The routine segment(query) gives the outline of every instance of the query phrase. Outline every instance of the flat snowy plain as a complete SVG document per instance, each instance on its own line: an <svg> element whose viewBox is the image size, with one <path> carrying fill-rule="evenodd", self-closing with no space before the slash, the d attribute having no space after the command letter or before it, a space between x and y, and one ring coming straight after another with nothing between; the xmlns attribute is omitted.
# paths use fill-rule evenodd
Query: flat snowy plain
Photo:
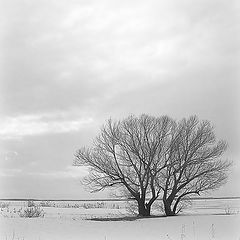
<svg viewBox="0 0 240 240"><path fill-rule="evenodd" d="M89 202L85 201L62 201L48 202L49 207L41 207L44 211L44 217L36 218L23 218L19 216L18 211L27 207L27 202L20 201L1 202L0 221L0 239L5 240L85 240L122 240L126 239L149 240L240 240L240 199L210 199L206 200L194 200L191 206L184 210L178 216L170 217L165 217L160 211L157 203L153 208L154 217L142 219L131 217L131 213L126 210L126 202L114 201L93 201ZM40 206L41 202L36 201L35 204ZM7 207L2 204L7 203Z"/></svg>

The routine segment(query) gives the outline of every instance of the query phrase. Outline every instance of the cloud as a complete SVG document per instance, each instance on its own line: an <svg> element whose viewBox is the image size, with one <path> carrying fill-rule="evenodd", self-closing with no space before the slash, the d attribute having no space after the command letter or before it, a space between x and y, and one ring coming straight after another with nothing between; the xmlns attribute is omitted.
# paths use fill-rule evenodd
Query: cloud
<svg viewBox="0 0 240 240"><path fill-rule="evenodd" d="M11 161L14 161L17 157L19 155L18 152L14 151L7 151L3 152L0 152L0 163L1 161L5 162L3 161L9 161L7 162Z"/></svg>
<svg viewBox="0 0 240 240"><path fill-rule="evenodd" d="M4 82L2 88L4 111L9 114L18 113L30 114L36 111L40 112L62 110L66 111L71 107L77 107L84 110L89 109L96 112L99 105L104 105L108 97L113 98L116 94L136 88L144 88L151 82L167 82L171 77L193 69L203 68L209 66L224 67L235 62L238 43L236 35L236 11L232 2L216 1L202 1L197 4L193 4L189 1L173 1L169 2L152 0L148 2L142 1L125 1L121 2L103 1L40 1L32 3L28 1L7 3L6 13L9 19L6 23L6 34L3 46L3 52L5 52Z"/></svg>
<svg viewBox="0 0 240 240"><path fill-rule="evenodd" d="M81 168L64 167L71 163L74 151L79 147L90 143L99 130L99 126L110 116L117 119L133 114L147 113L157 116L167 114L178 119L196 113L200 118L212 120L221 138L226 138L231 146L238 149L239 142L237 125L239 121L236 116L239 111L238 91L239 67L239 26L237 0L203 0L196 2L189 0L174 0L170 1L158 0L141 1L137 0L128 1L94 0L40 0L36 1L22 0L12 0L3 2L4 12L1 16L1 32L4 37L0 47L3 56L3 68L0 85L0 108L1 120L0 139L3 146L5 168L22 168L25 176L20 171L11 188L14 195L17 189L23 193L30 192L37 185L42 184L43 193L51 178L58 178L56 186L62 194L62 185L58 183L60 178L71 181L70 177L82 175ZM14 171L5 170L5 174L12 175ZM55 186L45 194L54 191ZM14 185L21 185L18 189ZM235 154L240 151L233 150Z"/></svg>
<svg viewBox="0 0 240 240"><path fill-rule="evenodd" d="M1 168L0 171L0 177L15 177L15 176L20 174L22 173L22 169L14 168Z"/></svg>
<svg viewBox="0 0 240 240"><path fill-rule="evenodd" d="M4 167L0 169L0 177L7 177L26 176L32 176L44 178L52 178L57 179L57 178L61 179L68 178L80 178L86 176L88 173L88 169L89 168L85 167L68 166L60 170L40 170L36 169L31 171L21 168L8 168Z"/></svg>
<svg viewBox="0 0 240 240"><path fill-rule="evenodd" d="M66 178L80 178L86 176L88 173L87 167L83 167L67 166L64 170L58 171L53 171L55 170L43 172L30 172L26 174L28 175L32 175L45 178L63 179Z"/></svg>
<svg viewBox="0 0 240 240"><path fill-rule="evenodd" d="M78 131L83 127L93 122L93 119L89 117L90 118L77 117L69 119L69 115L62 113L49 113L51 114L31 115L22 115L15 117L6 117L0 120L1 127L0 132L0 139L11 139L20 138L26 136L40 135L44 134L63 133Z"/></svg>

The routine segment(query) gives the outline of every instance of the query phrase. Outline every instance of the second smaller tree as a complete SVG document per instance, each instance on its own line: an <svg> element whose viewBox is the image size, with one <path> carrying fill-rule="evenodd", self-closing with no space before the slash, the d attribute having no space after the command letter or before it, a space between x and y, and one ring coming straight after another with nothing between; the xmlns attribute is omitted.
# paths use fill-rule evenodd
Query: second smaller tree
<svg viewBox="0 0 240 240"><path fill-rule="evenodd" d="M214 134L213 129L209 121L199 121L197 117L193 116L188 119L184 119L178 123L177 123L167 155L168 157L168 166L162 170L161 177L159 180L163 193L163 202L165 213L168 216L176 215L181 209L181 203L191 195L196 194L200 195L201 192L217 189L226 182L227 177L227 173L231 164L229 161L221 159L222 154L226 151L227 145L225 141L217 141Z"/></svg>

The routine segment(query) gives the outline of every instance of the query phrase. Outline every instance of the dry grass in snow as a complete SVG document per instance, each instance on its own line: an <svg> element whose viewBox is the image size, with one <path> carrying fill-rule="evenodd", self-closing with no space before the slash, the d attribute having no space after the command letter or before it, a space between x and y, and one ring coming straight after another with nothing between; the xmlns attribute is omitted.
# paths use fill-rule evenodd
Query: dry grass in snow
<svg viewBox="0 0 240 240"><path fill-rule="evenodd" d="M80 204L76 207L60 205L56 201L55 206L40 207L44 212L44 216L35 218L23 218L19 216L18 211L27 207L26 203L16 204L11 203L1 209L0 226L0 239L7 240L67 240L75 240L79 239L94 240L120 240L124 239L151 240L218 240L240 240L240 217L239 213L240 201L238 200L229 201L201 200L201 202L195 203L188 209L184 211L181 215L173 217L165 217L159 213L156 208L155 212L159 215L151 218L140 219L129 215L125 208L123 203L114 203L114 206L108 203L104 204L88 205L92 207L84 207Z"/></svg>

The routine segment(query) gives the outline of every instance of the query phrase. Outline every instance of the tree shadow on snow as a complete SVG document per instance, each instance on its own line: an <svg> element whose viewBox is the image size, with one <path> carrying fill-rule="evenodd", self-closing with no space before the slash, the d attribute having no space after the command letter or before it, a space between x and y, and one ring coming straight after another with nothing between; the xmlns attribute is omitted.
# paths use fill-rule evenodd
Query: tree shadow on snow
<svg viewBox="0 0 240 240"><path fill-rule="evenodd" d="M151 215L153 216L148 216L144 217L140 216L129 216L113 217L100 217L90 218L86 220L97 221L133 221L141 219L159 218L167 217L164 215Z"/></svg>

